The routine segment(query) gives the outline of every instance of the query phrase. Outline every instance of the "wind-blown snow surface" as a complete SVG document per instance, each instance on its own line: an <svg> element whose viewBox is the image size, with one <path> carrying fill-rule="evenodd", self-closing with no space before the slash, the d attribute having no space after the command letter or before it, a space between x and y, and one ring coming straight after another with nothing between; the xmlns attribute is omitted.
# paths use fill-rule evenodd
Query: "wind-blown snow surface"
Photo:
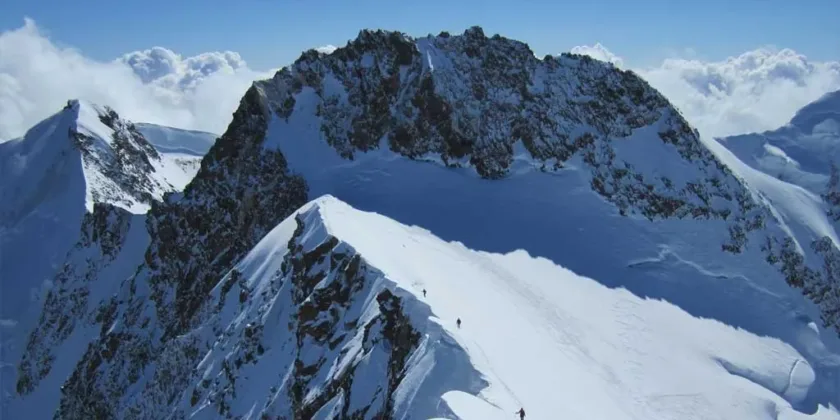
<svg viewBox="0 0 840 420"><path fill-rule="evenodd" d="M22 337L32 328L45 294L52 286L53 277L65 263L66 254L82 238L84 219L93 214L95 205L106 204L136 215L144 214L153 200L159 200L165 192L183 189L197 171L201 157L194 154L157 152L130 123L121 119L109 108L78 101L69 101L66 108L31 128L23 138L0 144L0 320L4 321L0 334L2 387L5 392L14 381L13 367L23 346ZM134 251L139 259L146 248L142 246ZM143 220L134 224L143 229Z"/></svg>
<svg viewBox="0 0 840 420"><path fill-rule="evenodd" d="M746 164L779 179L798 185L818 194L823 192L829 177L830 165L840 161L840 91L825 94L822 98L801 109L788 124L776 130L728 137L718 140L727 148Z"/></svg>
<svg viewBox="0 0 840 420"><path fill-rule="evenodd" d="M817 377L807 358L786 342L694 316L672 304L638 296L622 288L613 289L591 279L521 250L504 255L474 251L457 242L445 242L424 229L405 226L378 214L359 211L333 197L327 195L308 204L269 233L237 266L253 296L270 296L259 311L237 305L229 298L220 317L230 323L226 336L237 337L253 322L264 327L263 343L272 343L253 366L245 364L236 379L236 398L231 401L230 413L256 413L262 406L270 407L279 375L295 361L293 352L277 340L294 311L288 300L290 282L277 284L275 274L280 271L296 228L296 215L302 222L301 242L305 253L336 237L341 254L358 253L371 270L347 314L361 314L360 323L377 303L375 297L387 289L402 300L402 308L421 335L419 345L407 363L403 381L394 394L395 418L508 419L522 406L530 418L653 419L759 419L840 418L836 409L820 406L812 416L797 411ZM336 397L312 418L327 419L359 402L353 395L368 397L381 383L361 382L358 378L384 368L365 364L378 361L373 354L359 361L349 399ZM334 351L342 355L320 369L338 376L367 344L359 330L356 336ZM210 381L231 351L220 341L204 359L198 369ZM212 418L218 414L205 399L191 407L185 399L180 408L198 418ZM315 286L317 291L339 280L330 274ZM328 349L307 348L312 356ZM464 321L460 329L455 326L456 317Z"/></svg>

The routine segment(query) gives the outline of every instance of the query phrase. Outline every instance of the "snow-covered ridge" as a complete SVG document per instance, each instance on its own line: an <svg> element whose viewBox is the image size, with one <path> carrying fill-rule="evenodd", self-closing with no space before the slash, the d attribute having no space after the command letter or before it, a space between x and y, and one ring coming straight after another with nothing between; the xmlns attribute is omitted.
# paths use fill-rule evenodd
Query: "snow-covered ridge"
<svg viewBox="0 0 840 420"><path fill-rule="evenodd" d="M344 356L308 377L339 379L344 368L360 376L366 371L352 370L358 363L369 371L378 353L358 337L345 337L340 328L323 327L349 321L334 314L328 300L345 270L337 262L358 254L370 288L350 301L372 303L370 296L385 293L400 297L401 307L419 338L393 399L393 418L442 417L453 414L461 418L506 418L522 405L536 418L671 418L691 403L696 418L765 418L769 404L780 418L800 416L788 405L802 402L814 378L812 369L795 350L778 340L762 338L710 320L697 319L667 303L642 299L622 289L612 290L543 259L536 259L522 251L504 255L475 252L458 243L446 243L422 228L404 226L378 214L361 212L327 195L305 206L297 215L294 233L289 219L272 232L239 265L249 293L262 296L268 290L268 308L281 304L271 301L271 286L280 288L275 296L283 297L289 277L279 277L277 270L295 270L295 264L281 257L285 243L304 251L303 261L320 261L306 270L312 293L296 297L306 304L322 311L311 320L330 336L319 338ZM322 419L340 413L351 413L362 404L352 397L354 388L386 383L380 379L361 383L357 376L345 392L327 400L320 395L329 385L310 386L307 401L323 401ZM272 316L267 309L263 319L231 317L235 323L255 329ZM348 313L361 315L360 323L372 314L351 305ZM276 360L257 361L250 372L260 372L260 363L277 364ZM820 407L820 415L838 416L837 410ZM455 318L464 319L464 328L455 328ZM260 381L246 373L245 384ZM444 366L461 366L456 373ZM448 406L436 405L440 396ZM679 370L679 381L671 374Z"/></svg>
<svg viewBox="0 0 840 420"><path fill-rule="evenodd" d="M402 225L378 214L361 212L327 195L305 205L267 234L218 284L207 299L204 322L169 344L156 359L155 375L139 377L138 392L122 401L125 412L158 418L216 418L223 416L249 418L422 418L505 419L522 406L534 418L716 418L761 419L770 412L783 419L811 418L797 410L816 378L812 367L795 349L778 339L762 337L707 319L696 318L670 304L641 298L621 289L612 289L522 251L504 255L473 251L458 243L446 243L424 229ZM131 343L125 330L110 347L104 348L96 364L113 363L114 352ZM839 418L835 408L817 407L817 418ZM79 412L66 407L60 412L72 416ZM126 286L113 300L126 298ZM455 327L455 318L464 320L461 328Z"/></svg>
<svg viewBox="0 0 840 420"><path fill-rule="evenodd" d="M119 115L112 109L82 102L77 100L68 101L68 111L75 115L75 124L70 127L71 136L76 146L81 153L88 187L87 196L88 209L92 211L92 204L96 202L111 203L137 213L144 213L153 200L161 200L164 192L182 189L192 177L197 169L178 163L176 159L185 160L183 156L164 155L158 152L137 129L133 123L120 119Z"/></svg>

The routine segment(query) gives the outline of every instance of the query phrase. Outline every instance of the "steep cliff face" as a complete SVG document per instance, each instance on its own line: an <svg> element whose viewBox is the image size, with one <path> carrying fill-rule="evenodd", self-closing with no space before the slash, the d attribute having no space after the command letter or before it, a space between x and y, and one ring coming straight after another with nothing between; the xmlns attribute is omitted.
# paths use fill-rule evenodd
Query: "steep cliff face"
<svg viewBox="0 0 840 420"><path fill-rule="evenodd" d="M130 122L121 118L110 108L72 100L63 110L33 127L23 138L4 143L0 147L0 173L4 181L0 184L0 226L5 234L0 249L0 264L7 292L4 296L4 312L15 305L14 301L22 297L12 292L18 284L30 284L50 278L63 262L66 253L77 241L82 220L98 203L116 206L137 214L145 212L153 201L162 199L164 193L183 188L195 172L200 157L158 152Z"/></svg>
<svg viewBox="0 0 840 420"><path fill-rule="evenodd" d="M312 196L330 193L363 209L372 209L405 223L427 227L447 240L459 240L476 249L499 252L523 248L615 286L671 302L694 314L781 340L801 352L818 377L793 402L814 407L817 402L836 401L835 377L840 370L834 339L817 337L808 322L822 314L826 325L837 328L834 269L825 256L837 252L833 238L826 235L813 250L798 244L794 222L780 218L766 198L744 183L707 146L668 102L636 75L580 55L535 58L527 45L472 28L459 37L446 34L416 40L393 32L363 31L356 40L328 55L310 51L269 80L257 82L245 94L226 133L211 148L192 182L180 193L172 193L152 204L147 220L149 240L143 261L114 294L89 327L96 330L61 389L58 418L183 418L188 417L397 418L409 411L417 415L444 415L436 407L445 390L434 388L422 401L412 399L417 387L449 386L451 376L433 385L405 380L415 367L407 361L424 355L423 334L433 334L428 311L415 298L384 286L386 275L338 237L325 233L323 223L309 224L305 210L280 229L289 236L267 250L257 244ZM39 335L33 356L48 361L43 348L66 330L57 315ZM20 368L30 374L20 389L27 393L40 374L31 360ZM483 388L480 376L469 370L466 391L476 394ZM816 308L785 284L785 279L821 305ZM276 371L276 379L249 381L261 370ZM72 313L79 298L67 297L62 306ZM469 365L456 350L454 365Z"/></svg>
<svg viewBox="0 0 840 420"><path fill-rule="evenodd" d="M47 295L41 317L33 334L31 335L22 359L17 385L17 393L24 394L31 393L41 380L50 373L55 356L53 352L56 346L68 338L73 332L77 322L83 322L89 313L90 282L98 280L103 268L112 263L122 249L131 223L132 215L124 210L104 204L97 204L92 214L86 215L82 225L82 236L72 251L63 269L56 278L56 285ZM101 317L107 320L107 308L103 308Z"/></svg>

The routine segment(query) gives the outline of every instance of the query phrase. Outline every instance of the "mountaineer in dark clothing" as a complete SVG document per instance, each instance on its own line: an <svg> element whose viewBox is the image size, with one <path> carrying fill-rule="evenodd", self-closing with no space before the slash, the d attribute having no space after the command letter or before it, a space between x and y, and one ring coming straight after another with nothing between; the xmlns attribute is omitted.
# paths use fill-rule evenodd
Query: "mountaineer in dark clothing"
<svg viewBox="0 0 840 420"><path fill-rule="evenodd" d="M456 321L456 324L459 329L461 325L461 321L459 317Z"/></svg>
<svg viewBox="0 0 840 420"><path fill-rule="evenodd" d="M521 409L517 412L515 412L515 414L519 414L520 419L523 420L524 420L525 416L524 408L519 408Z"/></svg>
<svg viewBox="0 0 840 420"><path fill-rule="evenodd" d="M423 289L422 292L424 297L426 297L426 293L427 293L426 289Z"/></svg>

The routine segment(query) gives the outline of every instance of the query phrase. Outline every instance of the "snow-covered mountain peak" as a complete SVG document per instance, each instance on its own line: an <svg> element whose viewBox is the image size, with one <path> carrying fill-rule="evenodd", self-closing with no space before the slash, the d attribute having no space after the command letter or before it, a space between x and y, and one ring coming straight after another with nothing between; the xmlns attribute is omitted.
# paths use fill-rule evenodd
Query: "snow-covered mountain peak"
<svg viewBox="0 0 840 420"><path fill-rule="evenodd" d="M73 189L83 189L85 207L90 213L95 203L113 204L135 213L144 213L153 201L161 199L164 193L183 188L196 171L199 157L181 154L163 154L146 140L133 123L122 118L111 108L79 100L69 100L63 110L33 127L20 139L5 143L0 148L0 161L5 162L3 174L6 181L0 188L3 204L7 212L24 212L37 204L38 200L55 198L44 191L59 183L74 183ZM51 178L50 174L60 168L64 173L61 180ZM6 216L4 222L16 218Z"/></svg>
<svg viewBox="0 0 840 420"><path fill-rule="evenodd" d="M0 144L0 290L0 319L5 326L0 337L0 392L9 392L15 375L7 369L18 361L25 344L25 336L34 325L42 304L60 295L60 290L51 290L55 284L77 275L92 277L124 249L130 250L117 263L137 266L145 248L142 237L145 232L144 213L167 193L183 189L198 169L201 157L199 153L155 149L133 123L120 117L114 109L80 100L70 100L62 110L32 127L22 138ZM129 275L122 271L109 271L106 276ZM169 143L177 146L178 136L172 136ZM0 418L6 402L5 398L0 406Z"/></svg>
<svg viewBox="0 0 840 420"><path fill-rule="evenodd" d="M147 341L145 325L155 323L142 298L143 282L128 282L95 313L117 323L102 344L91 347L65 385L59 416L73 418L123 412L141 418L217 418L221 417L326 419L341 418L430 418L503 419L521 407L536 418L764 418L769 411L783 418L807 418L799 409L817 380L813 366L794 348L778 339L753 334L712 320L695 317L669 303L610 288L520 250L506 255L474 251L458 243L445 242L425 229L406 226L379 214L359 211L331 196L322 196L301 207L272 229L210 290L201 309L201 322L160 349ZM72 353L72 340L52 350L57 356ZM124 358L129 354L154 360L151 374L140 360ZM837 412L831 407L817 407L818 415L833 419ZM124 389L126 377L139 381L132 391ZM88 395L107 395L109 399L89 399Z"/></svg>
<svg viewBox="0 0 840 420"><path fill-rule="evenodd" d="M316 129L342 157L351 158L361 152L384 148L413 159L436 160L453 167L472 167L484 178L500 178L509 173L516 143L545 163L545 169L554 169L584 147L590 137L626 138L637 128L656 125L659 130L679 142L692 135L692 130L666 99L635 74L585 56L570 54L538 60L527 44L495 35L488 38L479 27L473 27L461 35L442 34L415 39L398 32L362 31L356 39L329 54L307 51L292 65L279 71L273 79L255 84L271 108L282 119L288 120L294 112L315 114L318 118Z"/></svg>
<svg viewBox="0 0 840 420"><path fill-rule="evenodd" d="M70 133L74 146L81 152L87 185L88 208L91 209L92 203L102 202L116 205L138 213L146 211L153 200L160 200L165 192L182 189L194 174L196 158L188 156L170 156L159 153L132 122L123 119L111 108L71 99L68 103L68 111L75 114L75 124L71 124Z"/></svg>

